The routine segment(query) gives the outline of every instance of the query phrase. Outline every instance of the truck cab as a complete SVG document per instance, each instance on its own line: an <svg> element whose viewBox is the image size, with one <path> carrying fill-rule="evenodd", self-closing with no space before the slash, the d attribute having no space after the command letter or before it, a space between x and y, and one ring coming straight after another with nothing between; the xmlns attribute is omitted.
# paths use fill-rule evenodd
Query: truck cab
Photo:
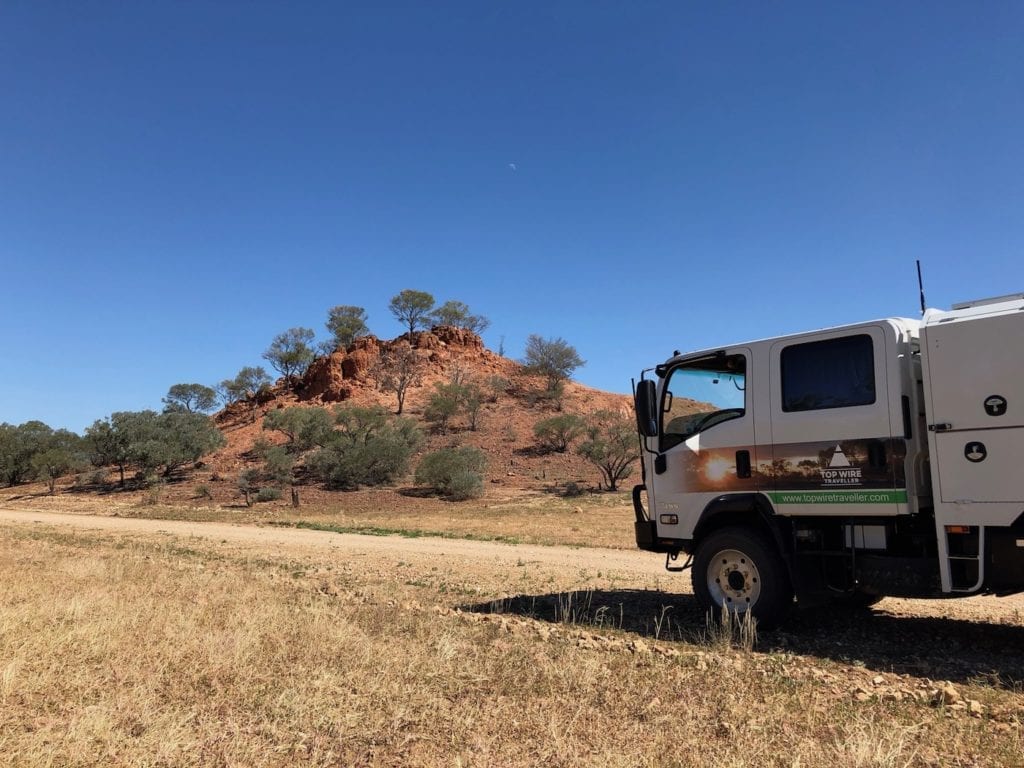
<svg viewBox="0 0 1024 768"><path fill-rule="evenodd" d="M867 605L885 595L930 596L1023 588L1024 480L1008 466L1024 447L1024 297L961 304L948 312L928 311L922 320L893 318L670 356L639 382L636 394L637 421L643 447L644 482L634 490L637 546L666 554L669 568L682 552L691 556L694 593L707 608L751 612L766 625L780 620L794 601L812 602L831 599Z"/></svg>

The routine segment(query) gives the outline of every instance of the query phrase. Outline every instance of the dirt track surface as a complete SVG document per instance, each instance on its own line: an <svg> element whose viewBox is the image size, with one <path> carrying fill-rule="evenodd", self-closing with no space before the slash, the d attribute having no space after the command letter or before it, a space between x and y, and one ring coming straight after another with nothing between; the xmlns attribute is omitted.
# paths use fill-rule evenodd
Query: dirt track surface
<svg viewBox="0 0 1024 768"><path fill-rule="evenodd" d="M161 534L208 539L213 541L263 546L268 549L345 551L394 557L420 556L454 558L487 563L494 567L526 561L537 564L576 569L612 570L639 576L665 576L662 557L645 553L609 549L550 546L515 545L496 542L425 537L377 536L338 533L282 527L267 527L208 522L197 522L54 513L0 507L0 522L33 523L121 533Z"/></svg>

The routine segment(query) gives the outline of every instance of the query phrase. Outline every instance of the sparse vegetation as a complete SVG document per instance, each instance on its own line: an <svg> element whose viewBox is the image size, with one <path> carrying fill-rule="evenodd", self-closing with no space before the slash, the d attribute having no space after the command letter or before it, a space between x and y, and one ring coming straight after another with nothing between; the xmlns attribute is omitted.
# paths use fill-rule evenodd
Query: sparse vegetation
<svg viewBox="0 0 1024 768"><path fill-rule="evenodd" d="M429 487L439 494L453 500L464 500L480 496L483 492L483 472L486 466L486 455L478 449L470 446L444 449L425 455L416 470L415 477L417 485Z"/></svg>

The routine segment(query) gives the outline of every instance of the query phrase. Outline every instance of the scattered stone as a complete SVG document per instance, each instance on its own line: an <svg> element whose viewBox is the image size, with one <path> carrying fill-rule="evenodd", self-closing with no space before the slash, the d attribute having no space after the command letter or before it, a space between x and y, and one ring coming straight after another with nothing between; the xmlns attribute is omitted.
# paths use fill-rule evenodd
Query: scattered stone
<svg viewBox="0 0 1024 768"><path fill-rule="evenodd" d="M650 647L640 639L634 639L626 646L630 651L636 654L647 654L651 652Z"/></svg>

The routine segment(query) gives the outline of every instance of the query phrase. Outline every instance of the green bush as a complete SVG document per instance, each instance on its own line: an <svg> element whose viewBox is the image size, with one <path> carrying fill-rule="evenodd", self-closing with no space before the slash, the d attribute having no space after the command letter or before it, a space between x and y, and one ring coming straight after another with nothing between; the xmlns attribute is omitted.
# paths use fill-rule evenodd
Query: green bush
<svg viewBox="0 0 1024 768"><path fill-rule="evenodd" d="M431 488L437 493L453 500L463 500L483 495L483 471L486 466L486 458L483 452L473 447L466 446L439 450L423 457L415 473L416 484Z"/></svg>
<svg viewBox="0 0 1024 768"><path fill-rule="evenodd" d="M256 502L266 502L279 500L282 496L281 490L273 487L264 487L259 489L256 495Z"/></svg>
<svg viewBox="0 0 1024 768"><path fill-rule="evenodd" d="M416 424L409 419L391 416L381 407L368 408L351 406L336 408L334 413L337 429L332 432L330 442L309 458L308 466L313 475L317 476L330 488L349 490L365 485L373 486L390 482L407 471L409 459L422 441L422 435Z"/></svg>
<svg viewBox="0 0 1024 768"><path fill-rule="evenodd" d="M541 448L548 451L565 452L572 443L583 434L586 428L586 422L580 417L573 414L563 414L538 421L534 427L534 434Z"/></svg>

